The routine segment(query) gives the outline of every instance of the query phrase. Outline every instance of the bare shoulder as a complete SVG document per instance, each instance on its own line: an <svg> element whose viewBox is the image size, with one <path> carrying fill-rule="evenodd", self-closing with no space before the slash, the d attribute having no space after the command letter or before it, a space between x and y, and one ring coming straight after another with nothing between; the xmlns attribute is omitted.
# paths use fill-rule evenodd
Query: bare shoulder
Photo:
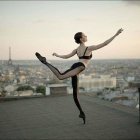
<svg viewBox="0 0 140 140"><path fill-rule="evenodd" d="M77 48L73 50L72 53L72 54L76 54L77 52Z"/></svg>
<svg viewBox="0 0 140 140"><path fill-rule="evenodd" d="M75 49L77 50L81 47L79 46Z"/></svg>
<svg viewBox="0 0 140 140"><path fill-rule="evenodd" d="M96 50L95 49L97 45L89 45L91 46L86 46L88 47L87 50L87 51L91 52L90 51Z"/></svg>
<svg viewBox="0 0 140 140"><path fill-rule="evenodd" d="M79 46L75 49L76 51L76 52L80 50L80 46Z"/></svg>
<svg viewBox="0 0 140 140"><path fill-rule="evenodd" d="M79 47L78 47L72 51L76 52L77 52L77 51Z"/></svg>

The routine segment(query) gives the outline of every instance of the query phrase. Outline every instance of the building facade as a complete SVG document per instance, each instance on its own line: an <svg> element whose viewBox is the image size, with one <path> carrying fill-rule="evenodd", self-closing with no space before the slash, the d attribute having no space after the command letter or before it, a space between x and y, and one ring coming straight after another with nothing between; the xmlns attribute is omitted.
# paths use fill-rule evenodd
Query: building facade
<svg viewBox="0 0 140 140"><path fill-rule="evenodd" d="M92 75L88 76L82 75L79 77L79 86L80 88L84 88L86 90L102 89L105 88L115 88L116 86L116 77L112 77L109 75L102 75L98 76Z"/></svg>

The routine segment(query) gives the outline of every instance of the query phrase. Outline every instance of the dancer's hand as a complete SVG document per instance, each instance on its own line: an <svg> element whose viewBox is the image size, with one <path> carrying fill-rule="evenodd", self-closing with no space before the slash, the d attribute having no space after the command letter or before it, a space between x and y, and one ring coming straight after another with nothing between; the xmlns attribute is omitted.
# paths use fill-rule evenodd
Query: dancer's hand
<svg viewBox="0 0 140 140"><path fill-rule="evenodd" d="M52 55L57 57L59 55L57 53L53 53Z"/></svg>
<svg viewBox="0 0 140 140"><path fill-rule="evenodd" d="M122 28L118 30L116 34L116 36L120 34L121 32L122 34L123 29Z"/></svg>

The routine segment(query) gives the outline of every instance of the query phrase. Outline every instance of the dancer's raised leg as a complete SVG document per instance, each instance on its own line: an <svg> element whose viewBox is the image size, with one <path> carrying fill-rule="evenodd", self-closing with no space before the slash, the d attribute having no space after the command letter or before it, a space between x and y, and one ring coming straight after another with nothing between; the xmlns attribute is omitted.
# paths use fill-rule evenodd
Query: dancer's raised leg
<svg viewBox="0 0 140 140"><path fill-rule="evenodd" d="M83 71L85 68L84 64L81 63L80 65L75 65L74 63L75 67L71 67L71 68L62 73L55 67L46 61L46 58L41 56L39 53L36 53L37 58L44 64L49 67L49 68L56 76L59 80L62 80L76 75Z"/></svg>

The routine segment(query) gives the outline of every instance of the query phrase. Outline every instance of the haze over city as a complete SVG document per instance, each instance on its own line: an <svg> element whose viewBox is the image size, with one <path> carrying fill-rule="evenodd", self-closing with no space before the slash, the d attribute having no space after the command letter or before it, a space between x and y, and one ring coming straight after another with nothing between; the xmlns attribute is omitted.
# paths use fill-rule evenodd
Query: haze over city
<svg viewBox="0 0 140 140"><path fill-rule="evenodd" d="M74 49L78 47L78 46L74 41L73 37L75 33L81 31L85 33L88 37L88 41L85 45L95 45L103 42L111 37L116 33L119 28L123 28L124 32L117 37L107 46L97 51L93 52L93 59L125 59L132 58L140 59L140 40L139 42L140 30L139 26L140 24L140 1L126 1L124 0L120 1L0 1L0 51L0 60L8 59L8 55L9 47L13 48L12 49L12 59L19 60L26 60L31 59L35 60L36 58L34 54L37 51L49 59L54 60L59 60L61 59L53 56L52 57L52 53L55 52L59 54L66 54L70 53ZM77 59L76 55L69 60Z"/></svg>

